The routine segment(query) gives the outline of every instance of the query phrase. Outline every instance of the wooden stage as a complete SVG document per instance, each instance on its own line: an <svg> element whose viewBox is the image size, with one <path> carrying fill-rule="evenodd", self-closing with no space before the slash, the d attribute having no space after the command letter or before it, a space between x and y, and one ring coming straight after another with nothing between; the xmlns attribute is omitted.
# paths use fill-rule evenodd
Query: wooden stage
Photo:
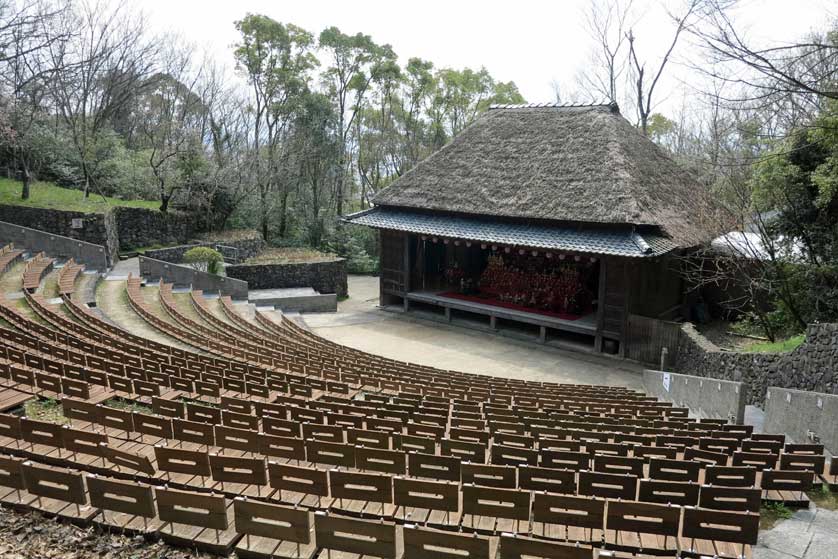
<svg viewBox="0 0 838 559"><path fill-rule="evenodd" d="M489 326L493 329L497 328L496 321L500 319L540 326L540 341L545 341L548 328L592 336L596 335L596 313L592 313L575 320L569 320L537 313L533 313L444 296L438 292L424 291L408 292L405 299L405 310L409 310L409 303L414 302L437 306L443 308L445 312L446 319L451 320L451 310L462 311L489 317Z"/></svg>

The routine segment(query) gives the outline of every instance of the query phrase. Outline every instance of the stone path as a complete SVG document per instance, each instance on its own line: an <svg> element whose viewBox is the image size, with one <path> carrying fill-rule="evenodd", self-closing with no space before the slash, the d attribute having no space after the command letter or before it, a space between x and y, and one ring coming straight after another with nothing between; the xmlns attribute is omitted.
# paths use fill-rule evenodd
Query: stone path
<svg viewBox="0 0 838 559"><path fill-rule="evenodd" d="M770 530L761 533L759 539L759 545L753 549L753 559L830 559L838 557L838 511L812 507L812 509L797 511L793 517L777 524Z"/></svg>

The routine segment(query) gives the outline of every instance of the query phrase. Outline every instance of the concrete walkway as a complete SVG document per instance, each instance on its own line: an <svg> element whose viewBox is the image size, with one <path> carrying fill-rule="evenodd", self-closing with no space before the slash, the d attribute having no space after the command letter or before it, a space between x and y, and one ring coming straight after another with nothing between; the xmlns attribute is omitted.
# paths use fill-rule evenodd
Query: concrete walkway
<svg viewBox="0 0 838 559"><path fill-rule="evenodd" d="M390 358L453 370L522 379L554 382L627 386L642 390L642 366L608 357L560 349L412 317L378 309L378 278L349 276L349 298L339 303L338 313L306 314L302 315L307 325L318 334L336 342Z"/></svg>
<svg viewBox="0 0 838 559"><path fill-rule="evenodd" d="M130 272L134 276L139 276L139 259L135 257L117 261L110 270L105 278L107 280L125 279Z"/></svg>
<svg viewBox="0 0 838 559"><path fill-rule="evenodd" d="M838 556L838 511L812 507L812 509L797 511L793 517L777 524L770 530L761 533L759 539L759 545L753 549L753 559L830 559Z"/></svg>

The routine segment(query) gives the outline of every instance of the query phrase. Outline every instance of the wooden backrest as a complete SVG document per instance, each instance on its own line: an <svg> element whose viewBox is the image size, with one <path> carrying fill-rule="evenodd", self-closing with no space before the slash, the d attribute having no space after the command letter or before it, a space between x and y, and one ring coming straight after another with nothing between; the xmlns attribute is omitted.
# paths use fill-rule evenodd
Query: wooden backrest
<svg viewBox="0 0 838 559"><path fill-rule="evenodd" d="M41 444L61 448L63 447L63 430L61 425L53 423L31 419L24 417L20 419L21 438L26 441L35 444Z"/></svg>
<svg viewBox="0 0 838 559"><path fill-rule="evenodd" d="M99 406L86 401L69 398L64 398L61 403L62 405L62 413L65 417L82 421L87 421L93 423L99 423Z"/></svg>
<svg viewBox="0 0 838 559"><path fill-rule="evenodd" d="M86 479L91 505L97 508L147 518L154 518L156 514L153 488L148 485L133 481L125 481L88 475Z"/></svg>
<svg viewBox="0 0 838 559"><path fill-rule="evenodd" d="M132 419L135 431L148 435L159 437L165 439L169 439L173 438L173 427L171 418L138 413L132 413Z"/></svg>
<svg viewBox="0 0 838 559"><path fill-rule="evenodd" d="M228 449L238 450L248 452L259 452L259 440L260 432L253 430L241 429L219 425L215 425L214 430L215 442L216 446Z"/></svg>
<svg viewBox="0 0 838 559"><path fill-rule="evenodd" d="M129 411L116 409L101 405L99 407L99 422L103 425L111 428L128 432L134 431L133 420L133 414Z"/></svg>
<svg viewBox="0 0 838 559"><path fill-rule="evenodd" d="M394 480L394 503L398 506L421 508L432 510L455 512L459 510L459 484L445 481L429 481L397 477Z"/></svg>
<svg viewBox="0 0 838 559"><path fill-rule="evenodd" d="M546 491L551 493L566 494L575 494L577 490L576 473L571 470L566 470L528 466L518 467L519 488L524 489L538 491Z"/></svg>
<svg viewBox="0 0 838 559"><path fill-rule="evenodd" d="M208 446L215 446L214 426L211 424L186 420L184 419L176 418L172 420L173 438L181 441Z"/></svg>
<svg viewBox="0 0 838 559"><path fill-rule="evenodd" d="M648 479L640 480L638 496L638 500L645 502L686 506L696 506L698 502L700 487L698 484L690 482L678 482Z"/></svg>
<svg viewBox="0 0 838 559"><path fill-rule="evenodd" d="M95 456L103 456L102 445L108 443L108 437L102 433L98 433L87 430L75 429L65 425L62 437L64 446L68 451L87 454Z"/></svg>
<svg viewBox="0 0 838 559"><path fill-rule="evenodd" d="M623 474L610 474L598 472L583 471L579 472L578 487L579 494L612 499L634 500L637 494L638 476Z"/></svg>
<svg viewBox="0 0 838 559"><path fill-rule="evenodd" d="M21 420L19 417L8 414L0 414L0 436L3 436L18 440L22 438L21 425Z"/></svg>
<svg viewBox="0 0 838 559"><path fill-rule="evenodd" d="M593 559L594 551L592 547L527 538L511 534L503 533L500 537L498 559Z"/></svg>
<svg viewBox="0 0 838 559"><path fill-rule="evenodd" d="M819 474L824 472L825 455L795 453L791 454L784 452L780 457L780 462L779 469L786 470L797 470L810 471Z"/></svg>
<svg viewBox="0 0 838 559"><path fill-rule="evenodd" d="M328 474L330 493L333 498L362 500L379 503L393 503L393 486L392 477L388 475L352 472L343 472L336 470L331 470Z"/></svg>
<svg viewBox="0 0 838 559"><path fill-rule="evenodd" d="M445 438L440 441L440 455L456 457L463 461L467 461L475 463L484 464L486 460L487 445L483 443L458 440Z"/></svg>
<svg viewBox="0 0 838 559"><path fill-rule="evenodd" d="M4 456L0 455L0 486L16 489L25 489L25 482L23 478L22 467L24 460L20 458L9 456Z"/></svg>
<svg viewBox="0 0 838 559"><path fill-rule="evenodd" d="M540 452L541 466L548 468L559 468L579 471L589 469L590 461L590 455L584 452L542 449Z"/></svg>
<svg viewBox="0 0 838 559"><path fill-rule="evenodd" d="M491 462L494 464L505 465L538 465L539 459L539 454L536 450L505 445L493 444L490 449Z"/></svg>
<svg viewBox="0 0 838 559"><path fill-rule="evenodd" d="M155 445L154 450L158 470L173 473L194 475L207 477L211 476L208 454L205 452Z"/></svg>
<svg viewBox="0 0 838 559"><path fill-rule="evenodd" d="M283 418L267 417L262 417L262 428L264 433L278 436L300 438L302 433L302 424L294 420L288 420Z"/></svg>
<svg viewBox="0 0 838 559"><path fill-rule="evenodd" d="M764 490L778 490L801 491L807 491L811 489L813 483L814 473L810 471L800 470L767 470L762 473L760 487ZM833 465L837 462L833 460Z"/></svg>
<svg viewBox="0 0 838 559"><path fill-rule="evenodd" d="M84 506L87 502L87 495L85 489L84 479L81 473L65 469L42 465L24 461L22 465L22 473L26 489L30 494L58 500Z"/></svg>
<svg viewBox="0 0 838 559"><path fill-rule="evenodd" d="M626 531L677 537L679 531L681 516L681 507L630 501L612 501L608 501L606 524L608 530Z"/></svg>
<svg viewBox="0 0 838 559"><path fill-rule="evenodd" d="M369 555L386 559L397 559L396 530L395 524L346 517L318 512L314 517L316 539L318 547L333 550L359 554L365 556Z"/></svg>
<svg viewBox="0 0 838 559"><path fill-rule="evenodd" d="M684 455L684 460L698 463L700 466L704 467L710 465L716 465L723 466L727 465L729 458L728 454L690 447L685 450Z"/></svg>
<svg viewBox="0 0 838 559"><path fill-rule="evenodd" d="M533 521L586 528L599 529L603 528L606 501L602 499L574 496L558 495L546 493L534 493L533 498Z"/></svg>
<svg viewBox="0 0 838 559"><path fill-rule="evenodd" d="M641 458L617 456L598 455L593 457L594 467L594 471L607 473L628 474L643 478L645 461Z"/></svg>
<svg viewBox="0 0 838 559"><path fill-rule="evenodd" d="M226 499L222 496L156 487L155 492L159 517L162 521L189 525L218 530L226 530L228 526L226 510Z"/></svg>
<svg viewBox="0 0 838 559"><path fill-rule="evenodd" d="M146 456L141 454L112 448L104 444L102 452L108 462L115 466L133 471L140 472L149 475L154 475L156 470L150 459Z"/></svg>
<svg viewBox="0 0 838 559"><path fill-rule="evenodd" d="M392 442L390 433L380 431L355 428L346 429L347 443L366 448L371 448L388 450L391 448Z"/></svg>
<svg viewBox="0 0 838 559"><path fill-rule="evenodd" d="M461 461L459 458L412 452L408 456L408 470L411 476L429 478L447 481L460 481L461 477Z"/></svg>
<svg viewBox="0 0 838 559"><path fill-rule="evenodd" d="M319 470L314 468L294 466L269 461L268 466L269 478L271 487L280 490L286 490L306 494L322 496L328 496L329 492L328 473L324 470Z"/></svg>
<svg viewBox="0 0 838 559"><path fill-rule="evenodd" d="M378 448L372 448L364 446L356 446L355 451L355 468L362 470L367 470L398 475L402 475L406 474L407 468L407 457L404 452L396 450L390 450Z"/></svg>
<svg viewBox="0 0 838 559"><path fill-rule="evenodd" d="M432 455L436 452L436 439L426 437L400 434L394 432L392 436L394 449L404 450L406 452L414 452Z"/></svg>
<svg viewBox="0 0 838 559"><path fill-rule="evenodd" d="M234 519L236 531L241 534L257 536L303 544L308 544L311 539L311 514L308 510L293 508L276 504L249 500L237 496L233 503Z"/></svg>
<svg viewBox="0 0 838 559"><path fill-rule="evenodd" d="M430 529L409 524L404 526L403 530L404 552L403 559L426 559L430 557L442 559L490 559L490 539L475 533L467 534Z"/></svg>
<svg viewBox="0 0 838 559"><path fill-rule="evenodd" d="M517 481L516 468L508 466L477 464L463 463L461 467L462 484L470 484L503 488L517 488Z"/></svg>
<svg viewBox="0 0 838 559"><path fill-rule="evenodd" d="M303 438L308 439L314 439L320 441L325 441L335 443L345 443L345 428L333 425L325 425L309 423L303 423L302 430Z"/></svg>
<svg viewBox="0 0 838 559"><path fill-rule="evenodd" d="M759 524L759 514L747 512L733 512L713 510L698 508L685 508L683 513L682 538L699 539L752 545L757 543Z"/></svg>
<svg viewBox="0 0 838 559"><path fill-rule="evenodd" d="M689 482L699 482L701 467L698 463L678 460L658 459L651 459L649 463L649 473L648 477L655 480Z"/></svg>
<svg viewBox="0 0 838 559"><path fill-rule="evenodd" d="M529 520L531 492L515 489L508 489L471 485L462 485L463 513L481 516L489 516L519 520Z"/></svg>
<svg viewBox="0 0 838 559"><path fill-rule="evenodd" d="M745 511L758 512L761 504L761 490L756 488L740 487L728 487L713 485L702 485L699 500L699 506L708 509L732 511Z"/></svg>
<svg viewBox="0 0 838 559"><path fill-rule="evenodd" d="M291 459L299 461L305 460L306 454L305 442L303 439L261 434L259 436L259 452L269 457Z"/></svg>
<svg viewBox="0 0 838 559"><path fill-rule="evenodd" d="M756 468L745 466L708 466L705 471L705 476L704 480L705 484L709 484L728 487L741 487L746 488L755 486L756 480Z"/></svg>
<svg viewBox="0 0 838 559"><path fill-rule="evenodd" d="M311 462L336 466L355 467L355 447L344 443L336 443L313 440L305 440L306 455L306 459Z"/></svg>
<svg viewBox="0 0 838 559"><path fill-rule="evenodd" d="M258 485L268 485L266 462L263 458L251 458L209 454L209 466L213 480L223 482Z"/></svg>
<svg viewBox="0 0 838 559"><path fill-rule="evenodd" d="M737 451L733 453L732 466L750 466L758 468L760 470L772 469L776 468L779 459L779 455L765 452L754 452Z"/></svg>

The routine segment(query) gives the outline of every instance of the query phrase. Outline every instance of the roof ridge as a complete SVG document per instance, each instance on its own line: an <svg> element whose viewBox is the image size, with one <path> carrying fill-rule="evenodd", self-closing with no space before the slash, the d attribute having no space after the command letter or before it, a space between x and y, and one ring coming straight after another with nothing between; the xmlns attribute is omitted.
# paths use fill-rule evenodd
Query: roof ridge
<svg viewBox="0 0 838 559"><path fill-rule="evenodd" d="M488 110L515 109L546 108L581 108L604 107L609 107L612 111L619 112L619 108L616 102L601 101L582 104L569 102L567 103L533 103L511 104L493 104L488 107Z"/></svg>

